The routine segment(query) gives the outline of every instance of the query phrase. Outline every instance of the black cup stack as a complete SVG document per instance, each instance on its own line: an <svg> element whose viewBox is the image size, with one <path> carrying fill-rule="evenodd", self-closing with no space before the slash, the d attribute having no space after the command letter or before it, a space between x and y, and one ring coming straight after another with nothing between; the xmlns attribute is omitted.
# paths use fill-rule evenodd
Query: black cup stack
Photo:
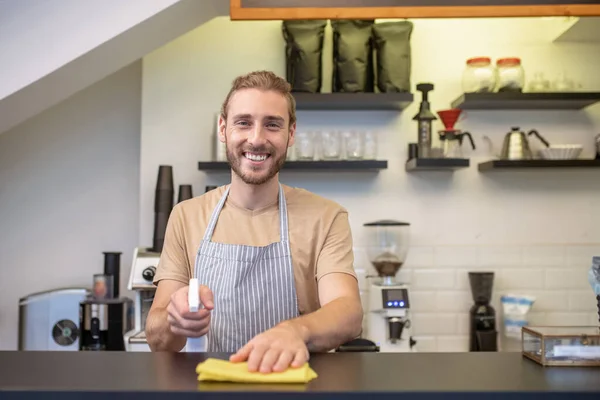
<svg viewBox="0 0 600 400"><path fill-rule="evenodd" d="M153 238L153 246L152 251L159 253L162 251L168 219L174 205L174 195L173 170L172 166L160 165L156 184L155 197L155 216Z"/></svg>
<svg viewBox="0 0 600 400"><path fill-rule="evenodd" d="M190 199L193 197L192 190L192 185L186 184L184 185L179 185L178 199L178 203L182 202L182 201Z"/></svg>

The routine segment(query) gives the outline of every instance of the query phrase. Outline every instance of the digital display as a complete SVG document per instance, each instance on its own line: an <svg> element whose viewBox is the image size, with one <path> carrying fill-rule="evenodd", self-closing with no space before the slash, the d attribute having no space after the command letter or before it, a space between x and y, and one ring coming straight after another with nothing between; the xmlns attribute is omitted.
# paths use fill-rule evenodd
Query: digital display
<svg viewBox="0 0 600 400"><path fill-rule="evenodd" d="M408 296L407 289L382 289L382 294L383 308L409 308L410 306Z"/></svg>

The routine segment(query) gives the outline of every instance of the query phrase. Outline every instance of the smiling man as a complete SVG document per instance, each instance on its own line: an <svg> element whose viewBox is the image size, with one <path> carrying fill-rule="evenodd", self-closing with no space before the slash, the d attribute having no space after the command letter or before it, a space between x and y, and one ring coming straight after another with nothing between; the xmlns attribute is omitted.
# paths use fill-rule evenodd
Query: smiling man
<svg viewBox="0 0 600 400"><path fill-rule="evenodd" d="M258 71L236 78L223 104L219 121L219 137L226 145L227 157L232 169L231 183L176 205L169 219L163 249L154 282L157 290L146 324L147 339L153 351L181 351L189 338L207 336L208 352L228 352L234 362L248 361L248 370L266 373L300 366L308 360L310 352L328 351L360 335L363 314L354 267L353 246L347 211L335 202L301 189L279 184L279 172L285 161L288 148L293 145L296 126L295 101L285 80L268 71ZM190 278L197 278L200 284L199 295L204 308L194 314L188 311L188 284Z"/></svg>

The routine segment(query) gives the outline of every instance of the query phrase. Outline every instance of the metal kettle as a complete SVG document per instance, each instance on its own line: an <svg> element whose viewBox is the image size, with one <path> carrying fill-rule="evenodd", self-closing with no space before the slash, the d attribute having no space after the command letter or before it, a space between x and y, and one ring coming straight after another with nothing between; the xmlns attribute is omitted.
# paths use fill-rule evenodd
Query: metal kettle
<svg viewBox="0 0 600 400"><path fill-rule="evenodd" d="M528 136L534 134L546 147L550 147L549 142L542 137L536 130L531 130L526 134L521 131L519 127L512 127L511 132L507 133L504 139L500 157L501 159L512 160L526 160L533 159L533 154L529 145Z"/></svg>

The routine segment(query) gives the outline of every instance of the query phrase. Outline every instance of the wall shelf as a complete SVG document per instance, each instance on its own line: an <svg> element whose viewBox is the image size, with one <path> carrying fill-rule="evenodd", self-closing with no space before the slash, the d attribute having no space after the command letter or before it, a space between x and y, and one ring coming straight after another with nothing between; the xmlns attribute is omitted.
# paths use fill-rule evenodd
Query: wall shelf
<svg viewBox="0 0 600 400"><path fill-rule="evenodd" d="M529 169L552 168L600 168L600 160L586 159L562 160L493 160L478 164L478 171L500 170L517 169Z"/></svg>
<svg viewBox="0 0 600 400"><path fill-rule="evenodd" d="M548 93L529 93L507 92L500 92L498 93L465 93L460 96L451 103L451 108L458 108L466 110L561 110L580 110L600 101L600 92L570 92Z"/></svg>
<svg viewBox="0 0 600 400"><path fill-rule="evenodd" d="M296 101L296 106L298 110L364 110L372 111L379 110L387 110L400 111L404 109L413 102L413 93L312 93L308 93L294 92L293 95Z"/></svg>
<svg viewBox="0 0 600 400"><path fill-rule="evenodd" d="M286 161L281 171L321 171L325 172L344 171L354 172L371 171L377 171L387 169L389 163L385 160L335 160L331 161ZM198 169L202 171L230 171L230 167L227 162L211 161L209 162L198 162Z"/></svg>
<svg viewBox="0 0 600 400"><path fill-rule="evenodd" d="M468 168L470 164L470 160L461 158L417 158L407 161L405 167L405 171L432 170L454 170L464 168Z"/></svg>

